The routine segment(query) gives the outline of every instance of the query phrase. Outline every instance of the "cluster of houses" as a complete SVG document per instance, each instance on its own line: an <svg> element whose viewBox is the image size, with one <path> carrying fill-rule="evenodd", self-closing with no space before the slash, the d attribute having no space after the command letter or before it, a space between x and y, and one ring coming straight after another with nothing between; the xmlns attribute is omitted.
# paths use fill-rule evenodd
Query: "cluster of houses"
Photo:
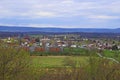
<svg viewBox="0 0 120 80"><path fill-rule="evenodd" d="M94 39L81 38L80 35L53 35L55 36L51 35L49 36L35 37L25 36L21 38L15 37L9 37L6 39L1 39L5 42L11 45L15 46L19 46L28 51L35 52L33 51L42 52L46 52L44 51L53 52L60 52L64 50L64 48L85 48L89 49L92 48L101 49L99 50L107 49L111 50L112 48L115 44L116 43L112 43L104 42L100 40L95 39L93 40ZM120 46L116 46L118 47L119 50L120 48Z"/></svg>

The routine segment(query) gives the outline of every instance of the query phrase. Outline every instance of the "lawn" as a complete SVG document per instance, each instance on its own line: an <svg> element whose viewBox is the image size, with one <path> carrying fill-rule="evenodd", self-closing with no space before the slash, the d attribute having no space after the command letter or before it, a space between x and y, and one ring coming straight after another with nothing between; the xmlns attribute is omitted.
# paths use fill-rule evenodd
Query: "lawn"
<svg viewBox="0 0 120 80"><path fill-rule="evenodd" d="M64 67L64 63L66 59L69 59L73 61L77 62L77 67L79 63L79 67L80 66L87 64L88 58L89 57L79 56L31 56L31 63L32 67L37 68L49 68L60 67Z"/></svg>

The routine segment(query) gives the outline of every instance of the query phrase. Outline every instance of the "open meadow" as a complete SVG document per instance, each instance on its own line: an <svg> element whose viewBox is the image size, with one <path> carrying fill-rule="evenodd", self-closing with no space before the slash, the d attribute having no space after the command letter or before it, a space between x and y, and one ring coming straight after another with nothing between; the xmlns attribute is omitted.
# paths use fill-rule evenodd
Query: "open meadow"
<svg viewBox="0 0 120 80"><path fill-rule="evenodd" d="M92 52L94 50L89 51L89 56L78 55L74 55L68 56L69 55L61 56L60 55L54 56L49 55L47 56L31 56L30 53L27 52L21 49L12 47L2 47L4 46L0 47L0 80L119 80L120 78L120 63L117 63L110 60L112 59L104 58L107 57L109 57L110 54L112 55L113 53L113 51L107 52L105 50L106 54L106 55L101 54L102 56L106 56L104 57L101 57L100 57ZM114 58L116 57L114 56L119 55L119 51L118 54L115 55L113 56ZM116 51L114 52L115 54L116 52ZM108 53L109 55L107 55ZM118 56L117 56L116 60Z"/></svg>
<svg viewBox="0 0 120 80"><path fill-rule="evenodd" d="M88 59L90 58L83 56L31 56L30 58L32 67L39 68L56 68L60 67L71 66L69 64L75 64L75 62L77 67L82 66L88 64ZM67 64L68 63L68 66Z"/></svg>
<svg viewBox="0 0 120 80"><path fill-rule="evenodd" d="M38 77L35 79L40 80L38 79L43 80L94 80L92 79L97 80L116 80L120 79L120 72L119 74L120 68L120 64L113 62L110 60L103 58L98 57L82 56L31 56L30 58L31 62L31 66L33 70L34 71L32 75L34 75L34 77Z"/></svg>

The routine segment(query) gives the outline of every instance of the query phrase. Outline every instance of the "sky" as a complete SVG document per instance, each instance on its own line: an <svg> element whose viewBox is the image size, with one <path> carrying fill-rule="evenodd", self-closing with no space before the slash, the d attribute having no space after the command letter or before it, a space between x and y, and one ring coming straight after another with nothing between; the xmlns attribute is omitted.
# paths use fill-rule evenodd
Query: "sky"
<svg viewBox="0 0 120 80"><path fill-rule="evenodd" d="M120 28L120 0L0 0L0 25L5 26L16 26L21 27L19 26L34 27L47 27L72 28Z"/></svg>

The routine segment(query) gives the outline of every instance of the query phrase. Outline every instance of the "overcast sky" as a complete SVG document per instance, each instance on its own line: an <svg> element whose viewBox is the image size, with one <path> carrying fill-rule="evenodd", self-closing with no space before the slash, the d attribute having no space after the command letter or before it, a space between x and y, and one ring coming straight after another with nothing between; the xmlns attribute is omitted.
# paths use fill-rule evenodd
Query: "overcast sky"
<svg viewBox="0 0 120 80"><path fill-rule="evenodd" d="M0 25L11 26L21 26L40 27L54 27L71 28L110 28L120 28L120 0L0 0Z"/></svg>

